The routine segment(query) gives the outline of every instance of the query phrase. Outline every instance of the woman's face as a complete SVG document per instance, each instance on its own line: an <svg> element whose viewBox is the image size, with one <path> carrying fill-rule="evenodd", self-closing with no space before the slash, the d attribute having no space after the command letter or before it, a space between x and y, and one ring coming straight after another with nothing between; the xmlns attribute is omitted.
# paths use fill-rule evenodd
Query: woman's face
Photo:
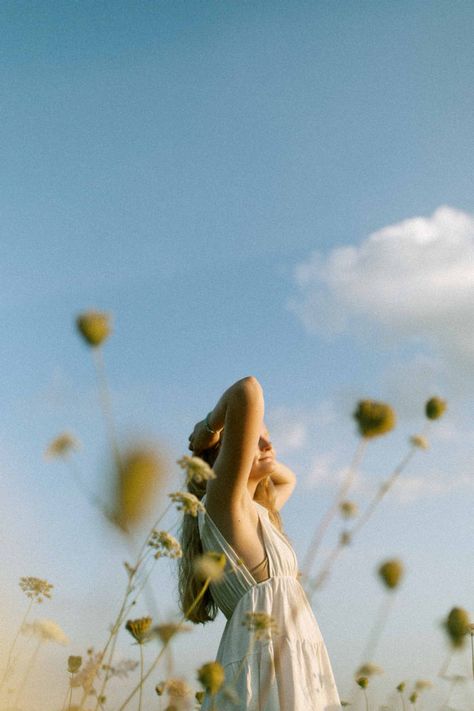
<svg viewBox="0 0 474 711"><path fill-rule="evenodd" d="M275 458L275 452L274 452L268 431L264 423L263 424L260 433L260 435L249 476L250 479L257 479L259 480L271 474L274 468Z"/></svg>

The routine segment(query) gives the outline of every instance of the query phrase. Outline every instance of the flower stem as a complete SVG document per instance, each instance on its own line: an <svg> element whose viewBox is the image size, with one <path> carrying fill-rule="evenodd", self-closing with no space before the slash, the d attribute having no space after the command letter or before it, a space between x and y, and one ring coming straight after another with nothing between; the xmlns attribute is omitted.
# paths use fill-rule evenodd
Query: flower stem
<svg viewBox="0 0 474 711"><path fill-rule="evenodd" d="M18 639L20 633L22 629L31 610L34 600L32 597L25 614L18 628L15 636L9 650L7 661L4 673L2 679L0 683L0 690L2 689L9 672L10 668L11 660L12 655Z"/></svg>
<svg viewBox="0 0 474 711"><path fill-rule="evenodd" d="M139 644L140 650L140 679L139 698L138 711L141 711L142 705L143 680L144 661L143 656L143 644Z"/></svg>

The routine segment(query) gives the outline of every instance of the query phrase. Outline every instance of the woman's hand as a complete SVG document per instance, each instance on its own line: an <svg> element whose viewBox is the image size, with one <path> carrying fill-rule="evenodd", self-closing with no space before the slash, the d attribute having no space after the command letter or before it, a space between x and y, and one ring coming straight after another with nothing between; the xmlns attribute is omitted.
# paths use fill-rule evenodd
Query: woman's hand
<svg viewBox="0 0 474 711"><path fill-rule="evenodd" d="M197 453L209 448L215 446L220 439L221 432L211 433L208 430L204 419L196 424L192 433L189 437L189 448L192 452Z"/></svg>

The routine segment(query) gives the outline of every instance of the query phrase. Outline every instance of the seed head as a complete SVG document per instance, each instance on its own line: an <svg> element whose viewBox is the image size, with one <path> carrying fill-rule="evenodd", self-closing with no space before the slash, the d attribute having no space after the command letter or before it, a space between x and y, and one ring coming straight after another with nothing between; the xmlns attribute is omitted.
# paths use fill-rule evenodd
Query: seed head
<svg viewBox="0 0 474 711"><path fill-rule="evenodd" d="M343 518L348 519L356 516L358 512L358 507L356 503L347 500L340 503L339 506L340 511Z"/></svg>
<svg viewBox="0 0 474 711"><path fill-rule="evenodd" d="M278 634L278 627L275 618L264 612L247 612L242 623L249 631L253 632L257 640L263 639L267 637L271 638L272 634Z"/></svg>
<svg viewBox="0 0 474 711"><path fill-rule="evenodd" d="M80 656L74 656L72 655L68 657L68 672L72 674L74 674L78 672L82 664L82 657Z"/></svg>
<svg viewBox="0 0 474 711"><path fill-rule="evenodd" d="M352 415L356 419L361 436L365 438L370 438L385 434L394 428L396 421L396 417L392 408L387 404L371 400L363 400L358 403L357 409Z"/></svg>
<svg viewBox="0 0 474 711"><path fill-rule="evenodd" d="M147 545L156 550L154 557L157 559L161 557L178 558L182 558L182 551L180 543L170 534L166 531L159 531L153 530Z"/></svg>
<svg viewBox="0 0 474 711"><path fill-rule="evenodd" d="M65 458L74 450L79 449L79 443L70 433L64 432L51 441L45 453L45 458L56 458L60 457Z"/></svg>
<svg viewBox="0 0 474 711"><path fill-rule="evenodd" d="M177 460L177 464L186 471L186 484L192 481L196 483L201 483L210 479L215 479L216 476L211 467L201 458L197 456L192 456L185 455L181 459Z"/></svg>
<svg viewBox="0 0 474 711"><path fill-rule="evenodd" d="M146 642L150 637L149 633L151 628L152 622L152 617L144 617L133 620L128 620L125 626L127 630L140 645Z"/></svg>
<svg viewBox="0 0 474 711"><path fill-rule="evenodd" d="M449 637L453 647L458 648L462 647L465 643L466 635L470 630L469 628L470 622L468 612L462 608L454 607L449 613L444 625L446 631Z"/></svg>
<svg viewBox="0 0 474 711"><path fill-rule="evenodd" d="M379 666L370 662L367 662L360 667L356 673L357 676L365 676L369 677L376 674L383 674L384 670Z"/></svg>
<svg viewBox="0 0 474 711"><path fill-rule="evenodd" d="M204 688L211 696L215 695L223 685L225 677L225 673L222 666L219 662L216 661L210 662L203 665L197 670L197 676L198 680Z"/></svg>
<svg viewBox="0 0 474 711"><path fill-rule="evenodd" d="M193 564L194 573L197 579L203 581L210 579L210 581L216 583L222 580L227 559L224 553L209 551L195 558Z"/></svg>
<svg viewBox="0 0 474 711"><path fill-rule="evenodd" d="M153 447L146 444L136 444L126 451L119 469L113 469L116 473L115 502L115 511L113 518L123 531L127 532L132 528L137 527L148 515L153 509L156 496L159 489L159 485L163 478L164 467L159 454Z"/></svg>
<svg viewBox="0 0 474 711"><path fill-rule="evenodd" d="M422 435L414 435L410 437L410 442L412 446L427 450L429 447L429 443L427 439L427 438Z"/></svg>
<svg viewBox="0 0 474 711"><path fill-rule="evenodd" d="M388 560L379 567L378 572L384 583L389 589L393 589L397 587L403 574L403 565L397 558L392 560Z"/></svg>
<svg viewBox="0 0 474 711"><path fill-rule="evenodd" d="M92 347L98 347L105 341L111 332L110 317L108 313L90 310L79 315L76 320L76 325L80 333L88 345Z"/></svg>
<svg viewBox="0 0 474 711"><path fill-rule="evenodd" d="M446 409L446 402L438 397L435 396L428 400L425 406L425 413L428 419L434 420L440 418L444 413Z"/></svg>
<svg viewBox="0 0 474 711"><path fill-rule="evenodd" d="M356 681L359 686L364 689L368 687L369 681L368 677L364 676L362 676L358 678L357 677Z"/></svg>
<svg viewBox="0 0 474 711"><path fill-rule="evenodd" d="M396 688L396 689L402 694L406 687L406 682L402 682L398 684Z"/></svg>
<svg viewBox="0 0 474 711"><path fill-rule="evenodd" d="M45 580L34 577L21 577L19 584L23 592L30 598L39 603L45 598L51 599L51 591L54 586Z"/></svg>
<svg viewBox="0 0 474 711"><path fill-rule="evenodd" d="M418 694L415 690L409 697L409 699L410 703L415 704L418 698Z"/></svg>
<svg viewBox="0 0 474 711"><path fill-rule="evenodd" d="M34 636L43 641L51 641L61 645L66 645L69 643L69 639L60 626L52 620L48 619L38 619L31 623L25 623L22 627L22 633Z"/></svg>
<svg viewBox="0 0 474 711"><path fill-rule="evenodd" d="M205 507L195 495L187 492L176 492L169 494L169 496L173 502L177 503L177 511L183 511L185 515L189 515L196 517L199 511L205 512Z"/></svg>

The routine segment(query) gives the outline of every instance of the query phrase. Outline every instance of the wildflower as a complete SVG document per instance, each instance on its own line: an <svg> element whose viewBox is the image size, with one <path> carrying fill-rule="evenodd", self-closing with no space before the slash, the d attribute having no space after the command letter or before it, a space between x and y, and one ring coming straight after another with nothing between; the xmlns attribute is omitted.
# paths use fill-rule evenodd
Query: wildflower
<svg viewBox="0 0 474 711"><path fill-rule="evenodd" d="M225 675L223 667L219 662L215 661L216 662L210 662L203 665L197 670L198 680L209 694L213 696L217 693L224 683Z"/></svg>
<svg viewBox="0 0 474 711"><path fill-rule="evenodd" d="M463 608L453 607L444 623L444 627L454 647L462 647L465 641L465 636L470 630L470 623L468 613Z"/></svg>
<svg viewBox="0 0 474 711"><path fill-rule="evenodd" d="M359 675L368 677L377 674L383 674L384 670L379 666L370 662L367 662L360 667L356 673L358 677Z"/></svg>
<svg viewBox="0 0 474 711"><path fill-rule="evenodd" d="M446 409L446 401L443 400L435 396L428 400L425 406L425 413L428 419L434 420L438 419L442 416Z"/></svg>
<svg viewBox="0 0 474 711"><path fill-rule="evenodd" d="M259 640L278 632L278 628L275 619L271 616L264 612L247 612L242 623L248 630L255 633L255 638Z"/></svg>
<svg viewBox="0 0 474 711"><path fill-rule="evenodd" d="M403 568L402 564L399 560L393 559L386 562L379 567L378 572L386 586L390 589L396 588L403 574Z"/></svg>
<svg viewBox="0 0 474 711"><path fill-rule="evenodd" d="M425 450L429 448L429 444L427 438L422 435L414 435L410 437L410 443L415 447L417 447Z"/></svg>
<svg viewBox="0 0 474 711"><path fill-rule="evenodd" d="M34 636L43 641L52 641L62 645L67 645L70 641L60 626L52 620L46 619L39 619L31 623L25 623L22 627L22 633Z"/></svg>
<svg viewBox="0 0 474 711"><path fill-rule="evenodd" d="M396 689L402 694L406 687L406 682L402 682L398 684L396 688Z"/></svg>
<svg viewBox="0 0 474 711"><path fill-rule="evenodd" d="M392 430L395 425L396 417L392 408L387 404L370 400L363 400L358 403L357 410L353 413L353 417L357 420L360 433L362 437L369 438L382 435Z"/></svg>
<svg viewBox="0 0 474 711"><path fill-rule="evenodd" d="M169 622L171 623L164 623L160 625L156 625L153 629L153 633L157 635L161 641L165 644L167 643L178 633L191 631L192 627L178 623Z"/></svg>
<svg viewBox="0 0 474 711"><path fill-rule="evenodd" d="M179 511L183 511L185 515L187 514L196 517L198 513L198 511L205 512L205 507L195 495L187 492L175 492L168 495L172 501L178 504L176 509Z"/></svg>
<svg viewBox="0 0 474 711"><path fill-rule="evenodd" d="M187 478L186 483L193 481L196 483L201 483L210 479L216 478L216 476L212 469L201 457L184 455L181 459L177 460L177 464L186 471Z"/></svg>
<svg viewBox="0 0 474 711"><path fill-rule="evenodd" d="M362 676L357 679L356 680L357 684L363 689L367 688L369 681L368 677L364 676Z"/></svg>
<svg viewBox="0 0 474 711"><path fill-rule="evenodd" d="M102 653L95 653L92 648L87 650L88 658L87 662L82 667L79 672L72 677L70 684L72 688L81 687L85 694L89 694L93 688L94 682L100 670L101 672L103 655Z"/></svg>
<svg viewBox="0 0 474 711"><path fill-rule="evenodd" d="M116 505L115 520L123 530L128 531L130 527L134 527L140 523L153 508L155 496L158 491L158 486L162 477L163 465L157 452L151 446L138 444L129 449L123 457L122 464L117 472L116 491Z"/></svg>
<svg viewBox="0 0 474 711"><path fill-rule="evenodd" d="M410 703L415 704L418 698L418 694L415 690L409 697L409 699Z"/></svg>
<svg viewBox="0 0 474 711"><path fill-rule="evenodd" d="M99 346L104 342L111 332L110 317L108 313L90 310L79 315L76 320L76 325L80 333L89 346L95 347Z"/></svg>
<svg viewBox="0 0 474 711"><path fill-rule="evenodd" d="M418 691L422 691L433 687L433 683L428 680L424 680L420 679L422 680L417 680L415 684L415 689Z"/></svg>
<svg viewBox="0 0 474 711"><path fill-rule="evenodd" d="M224 570L226 563L226 554L209 551L195 558L193 564L194 574L198 580L205 580L210 579L210 581L215 583L220 581L224 574Z"/></svg>
<svg viewBox="0 0 474 711"><path fill-rule="evenodd" d="M344 501L339 504L339 508L342 516L347 519L356 516L358 512L358 507L356 503L349 501Z"/></svg>
<svg viewBox="0 0 474 711"><path fill-rule="evenodd" d="M142 644L148 640L150 636L149 634L152 623L152 617L144 617L133 620L128 620L125 626L127 630L134 638L138 644Z"/></svg>
<svg viewBox="0 0 474 711"><path fill-rule="evenodd" d="M182 557L182 551L180 543L170 534L166 531L159 531L153 530L147 545L157 550L154 556L157 559L164 556L172 558L178 558Z"/></svg>
<svg viewBox="0 0 474 711"><path fill-rule="evenodd" d="M82 657L80 656L74 656L72 655L68 657L68 672L72 674L74 674L78 672L82 664Z"/></svg>
<svg viewBox="0 0 474 711"><path fill-rule="evenodd" d="M32 599L41 604L44 598L51 599L51 591L54 586L45 580L34 577L21 577L19 584L22 590L27 596L27 597Z"/></svg>
<svg viewBox="0 0 474 711"><path fill-rule="evenodd" d="M78 449L79 445L78 441L73 436L67 432L64 432L56 437L49 445L45 453L45 458L67 457L72 450Z"/></svg>

